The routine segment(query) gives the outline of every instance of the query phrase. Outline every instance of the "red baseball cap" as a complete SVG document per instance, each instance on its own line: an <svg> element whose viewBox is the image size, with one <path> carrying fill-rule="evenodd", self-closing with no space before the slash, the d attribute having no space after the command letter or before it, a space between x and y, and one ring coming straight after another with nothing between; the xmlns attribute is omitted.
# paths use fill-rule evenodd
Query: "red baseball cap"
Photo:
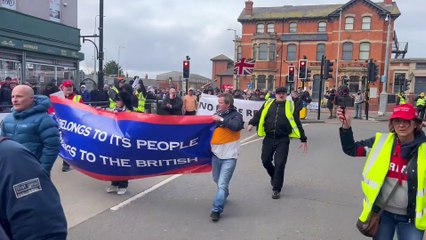
<svg viewBox="0 0 426 240"><path fill-rule="evenodd" d="M73 82L71 80L67 80L65 81L64 81L62 85L66 87L73 86Z"/></svg>
<svg viewBox="0 0 426 240"><path fill-rule="evenodd" d="M409 120L419 120L418 117L418 115L416 109L410 104L403 104L394 107L394 110L392 114L389 119L390 120L398 118L400 119Z"/></svg>

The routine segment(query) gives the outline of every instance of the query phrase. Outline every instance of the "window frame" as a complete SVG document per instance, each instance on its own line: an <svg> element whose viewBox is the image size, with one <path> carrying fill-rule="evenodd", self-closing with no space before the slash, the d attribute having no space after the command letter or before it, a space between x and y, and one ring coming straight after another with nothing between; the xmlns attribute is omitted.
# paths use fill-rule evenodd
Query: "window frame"
<svg viewBox="0 0 426 240"><path fill-rule="evenodd" d="M298 26L297 22L291 22L289 25L289 33L297 33L297 24Z"/></svg>
<svg viewBox="0 0 426 240"><path fill-rule="evenodd" d="M297 53L297 45L295 44L288 44L287 47L287 53L286 60L289 61L296 61L297 59L296 55ZM290 48L294 47L294 50Z"/></svg>
<svg viewBox="0 0 426 240"><path fill-rule="evenodd" d="M362 16L362 20L361 29L364 30L371 30L371 23L372 19L371 16L364 16L363 18ZM368 21L363 21L367 19L368 19L370 20ZM368 27L368 28L366 27L367 25Z"/></svg>
<svg viewBox="0 0 426 240"><path fill-rule="evenodd" d="M354 30L354 19L355 21L354 17L350 16L349 16L345 18L345 30ZM349 20L352 20L352 22L349 22Z"/></svg>
<svg viewBox="0 0 426 240"><path fill-rule="evenodd" d="M371 47L371 43L369 42L361 42L359 48L359 60L368 60L370 57ZM367 49L363 49L363 46L368 46L368 48ZM362 56L365 55L367 56Z"/></svg>
<svg viewBox="0 0 426 240"><path fill-rule="evenodd" d="M320 32L326 32L327 30L327 22L323 21L319 21L321 22L318 22L318 27L317 31ZM321 26L321 24L323 24L326 26Z"/></svg>
<svg viewBox="0 0 426 240"><path fill-rule="evenodd" d="M266 28L267 33L275 33L275 24L273 23L267 23Z"/></svg>
<svg viewBox="0 0 426 240"><path fill-rule="evenodd" d="M265 33L265 24L263 23L258 23L256 26L256 33ZM260 31L261 30L263 31Z"/></svg>
<svg viewBox="0 0 426 240"><path fill-rule="evenodd" d="M267 43L259 43L258 46L258 60L261 61L267 61L268 59L268 53L269 47Z"/></svg>
<svg viewBox="0 0 426 240"><path fill-rule="evenodd" d="M316 59L317 61L321 61L322 59L322 55L326 56L325 55L326 45L325 43L318 43L316 49ZM320 45L321 46L323 46L323 50L321 55L321 52L319 50Z"/></svg>
<svg viewBox="0 0 426 240"><path fill-rule="evenodd" d="M353 43L351 42L345 42L344 44L343 42L342 53L342 60L347 61L352 61L353 59ZM346 46L350 46L350 51L344 47ZM350 54L350 58L344 56L348 56L346 55Z"/></svg>

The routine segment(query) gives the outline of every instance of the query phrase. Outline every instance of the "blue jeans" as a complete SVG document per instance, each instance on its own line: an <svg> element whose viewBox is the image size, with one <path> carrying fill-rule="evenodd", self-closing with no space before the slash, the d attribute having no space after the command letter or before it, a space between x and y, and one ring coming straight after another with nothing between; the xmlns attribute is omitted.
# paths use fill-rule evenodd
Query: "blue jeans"
<svg viewBox="0 0 426 240"><path fill-rule="evenodd" d="M355 112L355 117L361 119L362 115L362 103L356 103L355 106L356 114Z"/></svg>
<svg viewBox="0 0 426 240"><path fill-rule="evenodd" d="M225 205L226 200L229 194L229 189L228 191L229 184L236 166L236 159L220 159L213 154L212 161L212 174L214 182L217 184L217 191L215 197L213 201L212 212L222 213Z"/></svg>
<svg viewBox="0 0 426 240"><path fill-rule="evenodd" d="M423 240L424 231L420 230L416 228L414 222L408 222L408 217L405 215L401 215L395 214L385 211L384 211L381 217L378 231L376 237L372 238L375 240L392 240L394 236L396 229L398 240Z"/></svg>

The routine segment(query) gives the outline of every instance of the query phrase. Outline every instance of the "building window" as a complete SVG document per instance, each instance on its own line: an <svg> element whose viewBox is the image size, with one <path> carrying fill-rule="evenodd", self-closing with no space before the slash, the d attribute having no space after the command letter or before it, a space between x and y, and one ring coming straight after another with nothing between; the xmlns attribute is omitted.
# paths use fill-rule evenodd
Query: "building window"
<svg viewBox="0 0 426 240"><path fill-rule="evenodd" d="M318 32L326 32L326 26L327 26L326 22L319 22L318 25Z"/></svg>
<svg viewBox="0 0 426 240"><path fill-rule="evenodd" d="M267 60L268 58L268 45L264 43L260 43L262 44L259 44L259 51L258 60Z"/></svg>
<svg viewBox="0 0 426 240"><path fill-rule="evenodd" d="M268 23L267 26L267 32L270 33L274 33L275 31L274 27L274 23Z"/></svg>
<svg viewBox="0 0 426 240"><path fill-rule="evenodd" d="M354 24L354 18L352 17L346 17L345 20L345 30L353 30Z"/></svg>
<svg viewBox="0 0 426 240"><path fill-rule="evenodd" d="M416 63L416 69L418 70L422 70L426 69L426 63Z"/></svg>
<svg viewBox="0 0 426 240"><path fill-rule="evenodd" d="M370 49L370 43L365 42L360 44L360 48L359 59L362 60L367 60L369 59Z"/></svg>
<svg viewBox="0 0 426 240"><path fill-rule="evenodd" d="M343 49L342 60L352 60L353 50L353 43L350 43L348 42L343 44Z"/></svg>
<svg viewBox="0 0 426 240"><path fill-rule="evenodd" d="M262 89L260 90L266 89L266 76L264 75L258 75L257 80L257 89Z"/></svg>
<svg viewBox="0 0 426 240"><path fill-rule="evenodd" d="M291 33L296 33L297 31L297 23L293 22L291 24L290 22L289 31Z"/></svg>
<svg viewBox="0 0 426 240"><path fill-rule="evenodd" d="M237 56L237 61L240 61L242 56L242 47L241 46L237 46L237 54L236 58Z"/></svg>
<svg viewBox="0 0 426 240"><path fill-rule="evenodd" d="M271 61L275 60L276 56L276 49L275 44L271 44L270 46L269 44L269 60Z"/></svg>
<svg viewBox="0 0 426 240"><path fill-rule="evenodd" d="M362 30L370 30L371 28L371 17L363 17L362 20Z"/></svg>
<svg viewBox="0 0 426 240"><path fill-rule="evenodd" d="M253 59L257 60L257 44L254 44L253 47L253 51L252 49L253 53L253 57L252 55Z"/></svg>
<svg viewBox="0 0 426 240"><path fill-rule="evenodd" d="M287 61L296 61L296 45L294 44L289 44L287 47Z"/></svg>
<svg viewBox="0 0 426 240"><path fill-rule="evenodd" d="M319 43L321 44L317 44L316 60L319 61L323 60L322 59L323 54L325 57L325 44Z"/></svg>
<svg viewBox="0 0 426 240"><path fill-rule="evenodd" d="M256 32L259 33L264 33L265 31L265 25L262 23L258 24L257 23L257 28Z"/></svg>

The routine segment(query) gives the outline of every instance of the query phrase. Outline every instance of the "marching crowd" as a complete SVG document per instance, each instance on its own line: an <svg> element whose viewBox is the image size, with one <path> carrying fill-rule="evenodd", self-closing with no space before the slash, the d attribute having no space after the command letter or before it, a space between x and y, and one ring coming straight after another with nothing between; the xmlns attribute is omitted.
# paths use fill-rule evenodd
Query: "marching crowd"
<svg viewBox="0 0 426 240"><path fill-rule="evenodd" d="M135 84L128 84L122 79L112 86L106 85L104 89L88 92L84 85L80 85L80 92L76 93L73 81L66 80L58 88L53 83L46 86L45 95L36 95L33 88L27 84L20 85L9 80L8 92L2 88L2 96L9 96L12 110L1 123L0 154L0 186L2 190L0 209L0 239L66 239L67 231L67 223L57 190L50 179L50 172L59 152L60 146L59 130L55 121L49 114L53 111L48 95L61 90L65 98L75 102L91 102L94 107L107 108L115 112L146 112L146 99L162 99L157 114L164 115L196 115L199 91L190 88L187 95L180 97L176 89L171 88L166 92L145 87L141 79ZM327 106L330 110L330 118L337 117L342 123L339 132L343 151L350 156L368 156L364 170L362 183L364 196L363 209L357 225L362 233L378 240L392 240L396 230L399 240L422 240L426 226L426 174L426 138L421 126L424 116L424 94L420 94L415 100L417 108L403 102L396 106L389 120L389 133L377 133L375 137L360 141L354 141L350 110L337 106L335 90L331 89L327 94ZM307 139L301 120L302 109L312 100L306 91L293 91L288 95L288 89L279 86L274 93L257 90L253 92L207 89L205 93L218 95L218 109L211 119L217 123L211 140L212 162L212 176L217 188L212 204L210 217L213 222L219 221L229 195L229 185L236 166L241 144L241 130L245 128L242 116L235 108L233 99L249 99L263 102L262 106L248 123L247 130L251 131L255 126L259 137L264 137L260 159L270 181L272 192L271 199L279 199L284 186L285 168L289 152L290 138L300 139L300 147L303 154L308 151ZM113 181L106 191L110 193L125 194L128 186L128 181ZM353 96L355 104L360 104L364 101L361 91ZM66 172L70 170L70 165L64 160L61 171ZM361 110L355 106L355 118L361 118ZM375 214L379 216L377 220L371 217ZM371 226L376 227L372 233Z"/></svg>

